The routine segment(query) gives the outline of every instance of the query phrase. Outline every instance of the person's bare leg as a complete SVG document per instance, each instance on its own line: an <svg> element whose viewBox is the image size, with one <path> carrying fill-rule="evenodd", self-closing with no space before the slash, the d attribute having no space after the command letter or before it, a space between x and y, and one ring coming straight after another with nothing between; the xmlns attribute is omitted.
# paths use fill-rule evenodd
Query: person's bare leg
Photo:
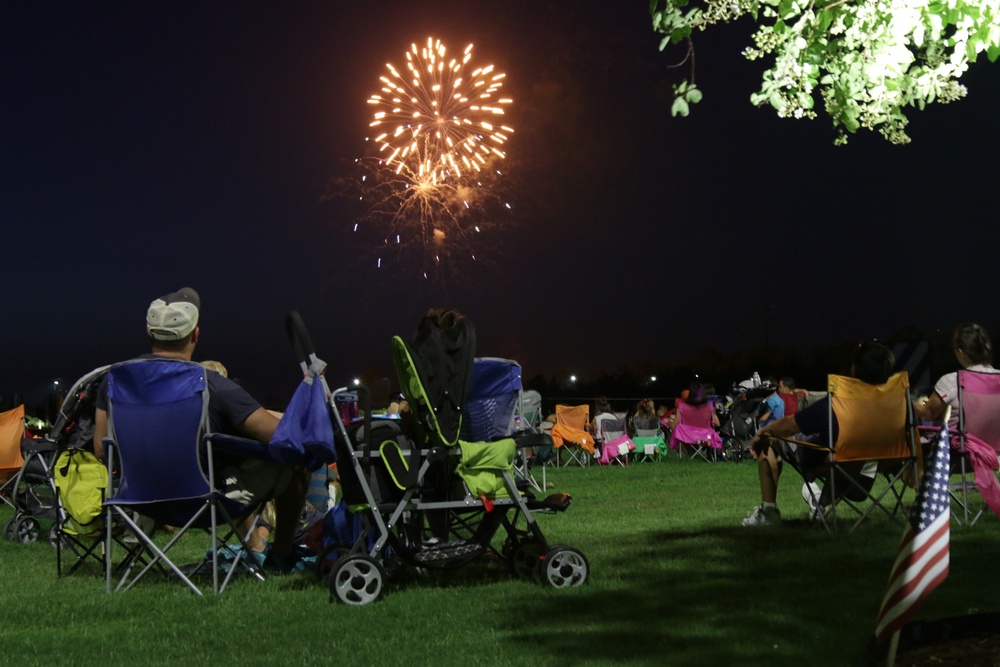
<svg viewBox="0 0 1000 667"><path fill-rule="evenodd" d="M264 551L266 542L262 537L257 530L253 529L253 527L258 515L252 514L244 519L239 525L239 529L241 536L246 538L246 543L250 550L259 553Z"/></svg>
<svg viewBox="0 0 1000 667"><path fill-rule="evenodd" d="M776 497L778 485L782 467L782 461L778 456L773 446L767 445L758 456L757 460L758 464L758 471L761 493L761 499L763 503L771 503L776 505Z"/></svg>

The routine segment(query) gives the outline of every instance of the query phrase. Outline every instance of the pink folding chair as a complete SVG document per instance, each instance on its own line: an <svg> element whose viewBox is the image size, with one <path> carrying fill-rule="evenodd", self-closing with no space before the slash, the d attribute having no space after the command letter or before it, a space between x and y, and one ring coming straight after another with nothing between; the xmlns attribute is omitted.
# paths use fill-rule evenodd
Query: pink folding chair
<svg viewBox="0 0 1000 667"><path fill-rule="evenodd" d="M681 401L677 408L677 422L673 430L670 441L670 449L678 449L678 457L682 457L685 444L691 449L690 457L699 456L709 462L709 452L722 450L722 439L712 426L713 404L709 402L696 406Z"/></svg>
<svg viewBox="0 0 1000 667"><path fill-rule="evenodd" d="M975 523L983 513L982 507L970 520L969 499L969 490L978 490L989 507L1000 516L1000 485L995 474L1000 466L997 455L1000 450L1000 374L962 370L958 372L958 386L957 397L960 408L958 416L957 431L952 436L952 447L960 452L954 472L961 475L961 482L953 486L952 497L963 509L964 522L970 525ZM966 476L971 473L975 481L974 488Z"/></svg>
<svg viewBox="0 0 1000 667"><path fill-rule="evenodd" d="M627 465L629 455L636 447L627 435L625 419L605 419L600 422L602 442L601 451L601 456L597 461L602 465L608 465L615 463L622 465Z"/></svg>

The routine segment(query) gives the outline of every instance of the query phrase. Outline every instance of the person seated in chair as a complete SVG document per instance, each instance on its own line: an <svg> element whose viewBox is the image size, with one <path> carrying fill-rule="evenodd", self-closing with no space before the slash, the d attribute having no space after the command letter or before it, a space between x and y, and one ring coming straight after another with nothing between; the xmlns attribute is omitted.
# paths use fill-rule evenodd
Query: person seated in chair
<svg viewBox="0 0 1000 667"><path fill-rule="evenodd" d="M680 399L676 402L679 409L681 403L694 407L699 407L707 403L711 404L711 411L710 424L713 428L720 429L720 421L712 400L710 390L714 389L711 385L703 384L697 381L693 381L688 388L682 391ZM673 429L677 424L679 419L679 413L676 409L667 424Z"/></svg>
<svg viewBox="0 0 1000 667"><path fill-rule="evenodd" d="M595 404L594 415L591 421L591 432L595 440L595 457L600 458L599 452L603 445L603 441L602 422L609 420L614 420L618 419L613 410L606 396L601 396L596 399Z"/></svg>
<svg viewBox="0 0 1000 667"><path fill-rule="evenodd" d="M769 377L764 380L763 385L771 391L759 408L760 412L758 419L758 427L761 428L782 418L785 416L785 403L778 394L779 389L777 381L773 378Z"/></svg>
<svg viewBox="0 0 1000 667"><path fill-rule="evenodd" d="M963 369L981 373L1000 373L1000 371L992 366L993 356L991 339L984 328L974 323L967 323L958 326L953 333L953 349L956 359ZM958 372L952 372L942 376L935 385L934 390L930 395L914 403L914 408L917 418L922 421L936 421L940 419L948 405L952 405L949 428L957 429L960 407L957 402Z"/></svg>
<svg viewBox="0 0 1000 667"><path fill-rule="evenodd" d="M971 466L979 490L988 506L1000 516L1000 493L994 472L1000 467L1000 452L996 451L997 442L979 439L985 434L970 432L969 424L965 422L966 436L964 443L958 438L952 438L952 448L965 446L967 458L963 460L960 456L952 456L952 473L962 472ZM993 367L993 355L991 339L983 327L974 323L963 323L953 331L953 349L956 359L964 370L975 373L988 374L999 374L1000 370ZM930 395L914 401L914 411L918 419L925 422L941 422L948 405L952 408L947 425L951 434L958 433L962 408L958 391L958 372L954 371L940 377ZM925 447L925 452L934 450Z"/></svg>
<svg viewBox="0 0 1000 667"><path fill-rule="evenodd" d="M218 486L225 485L226 496L248 505L266 496L275 499L276 523L273 542L265 562L265 569L282 572L292 571L297 560L294 551L294 534L304 507L309 477L304 467L285 465L257 459L239 458L218 453L214 457L214 468L223 474ZM192 288L184 288L153 301L147 310L146 325L152 351L136 359L172 359L189 362L200 339L199 319L201 306L198 294ZM206 379L209 390L209 410L210 428L214 432L249 438L268 445L279 422L279 418L264 408L239 385L215 371L206 369ZM104 440L108 431L108 388L106 378L98 391L94 435L94 449L98 458L104 458ZM249 530L252 517L247 520L245 528Z"/></svg>
<svg viewBox="0 0 1000 667"><path fill-rule="evenodd" d="M632 419L633 431L636 435L639 430L654 430L658 428L659 422L655 404L651 398L646 398L639 401L635 407Z"/></svg>
<svg viewBox="0 0 1000 667"><path fill-rule="evenodd" d="M785 438L825 444L831 429L834 443L839 435L835 412L832 425L829 421L829 396L792 415L784 417L765 426L756 433L750 447L751 455L757 460L761 502L741 523L745 526L776 526L781 524L781 515L776 503L778 486L784 460L795 461L795 467L810 477L810 471L816 471L827 462L828 454L822 450L796 446L777 438ZM878 342L870 341L859 344L855 350L851 367L851 376L871 385L881 385L888 381L894 365L894 358L890 349ZM852 476L862 484L869 485L874 481L875 470L859 467L857 471L852 471ZM821 489L813 482L807 482L802 495L809 491L811 497L818 496ZM823 503L833 503L835 499L823 498ZM848 483L837 488L848 488Z"/></svg>
<svg viewBox="0 0 1000 667"><path fill-rule="evenodd" d="M778 397L785 403L784 416L792 416L798 412L801 395L802 396L808 393L804 390L796 389L795 380L789 376L785 376L780 379L778 383Z"/></svg>

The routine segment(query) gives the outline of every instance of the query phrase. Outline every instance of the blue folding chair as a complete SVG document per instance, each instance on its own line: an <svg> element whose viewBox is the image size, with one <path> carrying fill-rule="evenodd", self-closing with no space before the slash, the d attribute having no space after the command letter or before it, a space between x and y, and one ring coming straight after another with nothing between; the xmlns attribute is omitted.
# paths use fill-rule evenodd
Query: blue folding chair
<svg viewBox="0 0 1000 667"><path fill-rule="evenodd" d="M463 422L461 434L463 439L469 441L489 441L510 435L516 430L517 424L521 419L520 400L521 386L521 369L517 362L498 358L475 358L473 366L473 370L465 405L466 418Z"/></svg>
<svg viewBox="0 0 1000 667"><path fill-rule="evenodd" d="M197 364L175 360L146 359L122 363L110 368L108 382L109 436L105 443L109 467L120 472L120 484L106 503L105 573L107 590L112 590L111 526L117 518L136 537L136 550L126 556L127 564L117 569L115 590L127 590L150 570L171 571L198 595L203 594L191 577L210 567L213 593L222 593L234 573L242 569L263 580L261 569L253 558L247 558L249 533L241 534L237 522L260 509L260 505L249 507L227 498L214 484L213 445L267 459L266 448L256 441L211 434L208 427L209 393L205 369ZM202 528L211 536L211 558L188 573L168 558L168 552L189 528ZM131 513L135 512L165 525L179 527L161 549L141 527ZM229 569L220 583L220 555L228 550ZM226 546L235 535L241 548Z"/></svg>
<svg viewBox="0 0 1000 667"><path fill-rule="evenodd" d="M465 403L465 418L462 425L461 438L467 441L491 441L512 436L518 437L519 444L514 464L514 477L541 492L546 488L545 471L542 467L543 480L541 485L533 477L530 464L547 460L553 456L551 442L547 437L525 438L529 434L537 434L537 430L524 414L521 367L515 360L491 357L474 358L471 380ZM529 459L528 450L534 456Z"/></svg>

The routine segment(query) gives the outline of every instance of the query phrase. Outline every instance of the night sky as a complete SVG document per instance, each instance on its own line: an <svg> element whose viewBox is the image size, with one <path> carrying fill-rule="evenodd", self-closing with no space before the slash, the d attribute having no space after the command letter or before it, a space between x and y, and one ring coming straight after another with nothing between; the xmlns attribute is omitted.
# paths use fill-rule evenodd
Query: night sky
<svg viewBox="0 0 1000 667"><path fill-rule="evenodd" d="M640 362L679 361L708 346L725 354L764 343L764 304L772 303L770 344L808 349L845 340L886 336L907 323L929 332L974 319L998 333L996 271L989 260L998 244L996 155L1000 155L1000 68L983 60L965 78L968 98L910 114L911 146L894 146L867 132L836 148L829 120L790 121L748 103L761 69L738 55L749 42L750 25L729 26L699 37L696 80L706 96L687 119L669 117L669 90L677 54L660 54L644 0L316 2L8 3L0 13L2 151L0 189L5 304L0 329L0 392L26 392L148 350L143 321L150 300L185 285L202 293L202 340L196 358L218 358L256 395L288 395L299 378L282 323L290 308L301 311L335 386L363 372L392 377L390 337L410 334L428 306L457 307L476 323L479 355L517 358L527 375L611 371ZM343 202L326 196L365 151L370 110L365 103L388 62L401 63L404 50L432 34L456 53L472 42L476 61L508 73L503 93L511 95L508 191L514 212L476 246L477 261L458 264L440 281L424 280L418 264L387 261L377 269L370 237L352 232L354 220Z"/></svg>

